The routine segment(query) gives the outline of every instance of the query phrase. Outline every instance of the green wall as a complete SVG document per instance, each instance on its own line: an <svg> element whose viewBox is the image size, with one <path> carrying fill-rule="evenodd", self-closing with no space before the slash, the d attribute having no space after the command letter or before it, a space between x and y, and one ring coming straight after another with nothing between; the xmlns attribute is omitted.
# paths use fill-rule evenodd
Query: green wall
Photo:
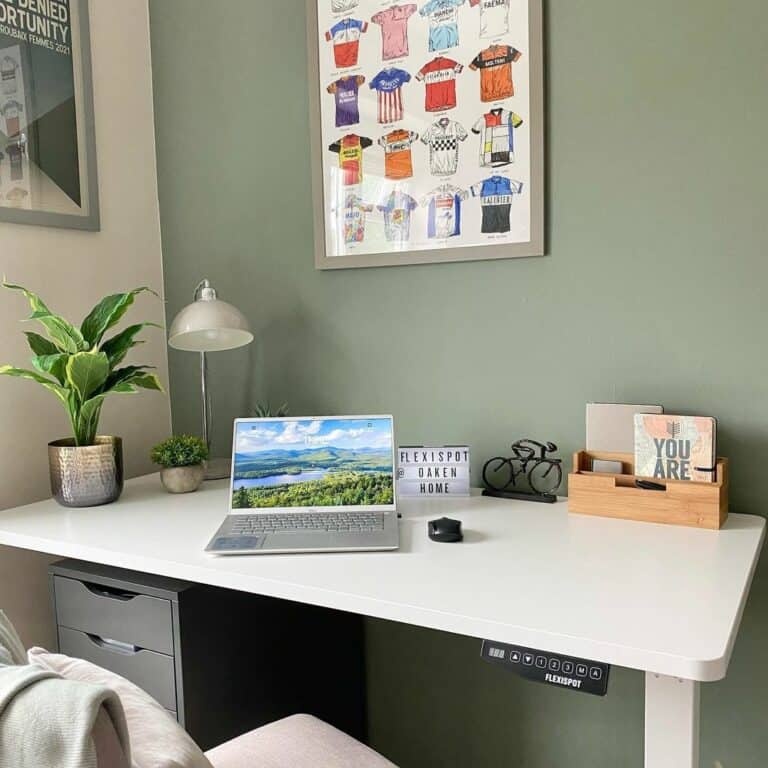
<svg viewBox="0 0 768 768"><path fill-rule="evenodd" d="M522 435L555 440L567 455L584 441L584 405L587 400L660 401L671 411L713 414L720 419L721 451L733 459L732 508L762 514L768 456L768 359L765 344L768 241L765 130L768 119L764 30L768 27L768 6L759 0L620 3L609 1L547 3L548 254L545 258L321 273L313 269L303 2L151 0L158 161L168 315L187 302L197 280L205 275L252 319L257 341L248 349L212 357L218 452L229 452L229 420L258 400L289 401L294 413L394 412L400 442L469 442L476 465ZM489 766L616 768L642 766L642 675L617 668L604 701L525 683L478 662L478 641L372 620L368 625L371 741L403 768ZM759 571L728 679L703 688L703 765L757 766L768 752L768 666L766 658L768 578ZM178 431L198 428L195 356L170 352L174 425Z"/></svg>

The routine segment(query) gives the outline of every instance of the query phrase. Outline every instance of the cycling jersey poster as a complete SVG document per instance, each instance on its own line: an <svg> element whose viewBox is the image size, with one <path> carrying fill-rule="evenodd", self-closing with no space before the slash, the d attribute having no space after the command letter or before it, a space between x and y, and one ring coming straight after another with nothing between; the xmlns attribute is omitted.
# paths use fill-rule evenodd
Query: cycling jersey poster
<svg viewBox="0 0 768 768"><path fill-rule="evenodd" d="M0 221L95 230L99 228L93 130L87 0L47 0L43 2L0 0Z"/></svg>
<svg viewBox="0 0 768 768"><path fill-rule="evenodd" d="M316 264L320 269L519 257L543 254L543 149L542 0L395 0L307 0L310 43L310 93L316 134L313 138ZM11 105L6 120L18 120L21 112Z"/></svg>

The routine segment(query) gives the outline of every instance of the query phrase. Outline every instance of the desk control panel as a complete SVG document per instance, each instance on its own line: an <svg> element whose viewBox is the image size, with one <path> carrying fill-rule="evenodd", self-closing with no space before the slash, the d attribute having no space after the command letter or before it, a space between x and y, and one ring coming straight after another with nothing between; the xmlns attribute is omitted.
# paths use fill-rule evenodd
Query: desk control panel
<svg viewBox="0 0 768 768"><path fill-rule="evenodd" d="M534 649L483 640L481 654L482 658L489 662L501 665L515 672L523 678L576 691L600 696L604 696L607 692L610 665L598 662L555 654Z"/></svg>

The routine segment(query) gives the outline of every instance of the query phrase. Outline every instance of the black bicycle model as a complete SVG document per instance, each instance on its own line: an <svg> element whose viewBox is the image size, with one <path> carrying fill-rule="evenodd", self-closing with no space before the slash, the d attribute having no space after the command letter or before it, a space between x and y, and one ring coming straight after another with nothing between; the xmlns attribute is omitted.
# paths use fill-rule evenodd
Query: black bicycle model
<svg viewBox="0 0 768 768"><path fill-rule="evenodd" d="M528 438L514 442L511 447L512 455L508 457L495 457L486 462L483 468L483 481L489 490L500 494L517 488L517 481L521 476L525 477L530 488L534 493L544 496L554 495L562 481L562 459L547 456L557 451L557 446L552 442L542 443Z"/></svg>

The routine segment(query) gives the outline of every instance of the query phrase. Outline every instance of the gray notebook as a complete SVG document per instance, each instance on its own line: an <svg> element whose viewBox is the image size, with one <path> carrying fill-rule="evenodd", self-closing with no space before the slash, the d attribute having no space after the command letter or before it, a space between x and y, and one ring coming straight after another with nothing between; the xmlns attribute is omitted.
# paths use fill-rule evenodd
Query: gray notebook
<svg viewBox="0 0 768 768"><path fill-rule="evenodd" d="M588 403L586 407L586 451L634 454L635 445L634 438L634 416L639 413L662 414L664 408L660 405L641 405L606 403Z"/></svg>

